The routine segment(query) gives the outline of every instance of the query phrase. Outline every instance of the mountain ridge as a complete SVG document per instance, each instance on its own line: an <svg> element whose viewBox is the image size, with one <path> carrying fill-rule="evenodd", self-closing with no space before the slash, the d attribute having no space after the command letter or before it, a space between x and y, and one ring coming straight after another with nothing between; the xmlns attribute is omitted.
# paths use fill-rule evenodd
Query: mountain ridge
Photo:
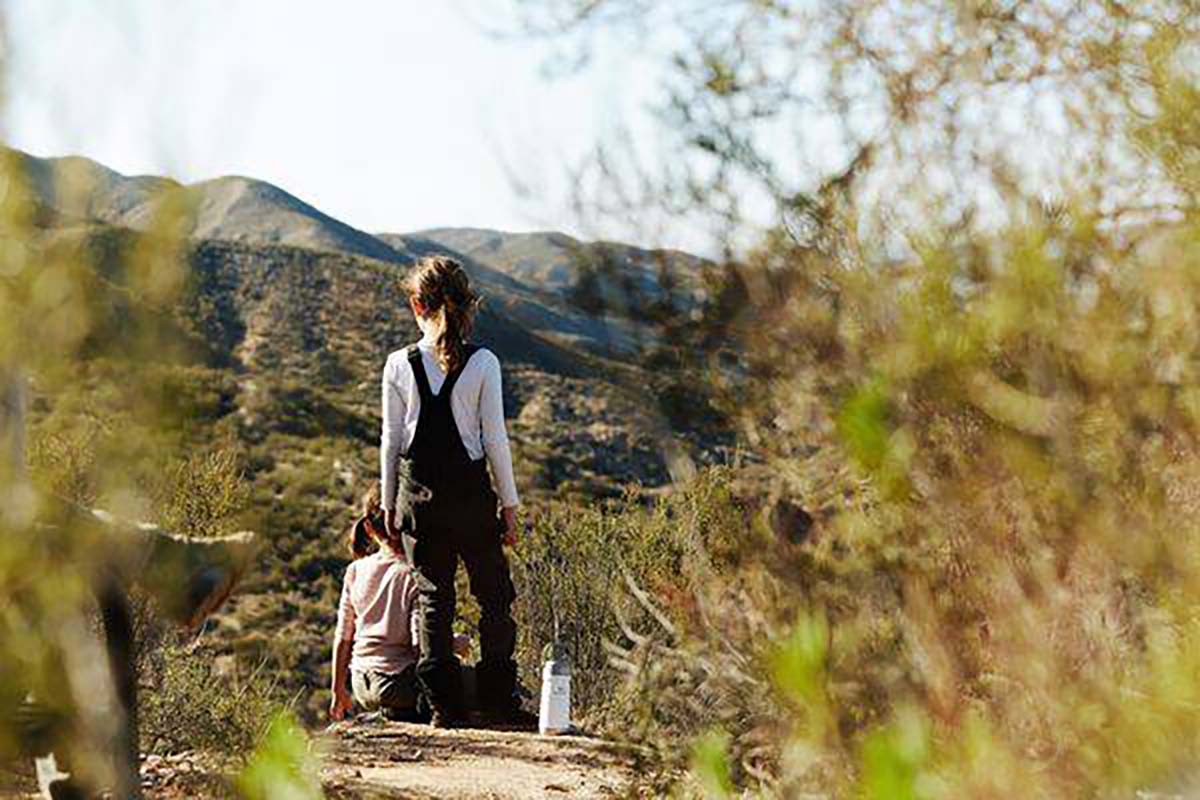
<svg viewBox="0 0 1200 800"><path fill-rule="evenodd" d="M263 244L285 244L335 252L343 252L396 263L412 263L412 256L400 252L373 236L331 216L274 184L247 176L229 175L188 184L157 176L128 176L84 156L40 158L10 147L8 154L28 177L35 201L68 217L84 222L93 221L143 231L153 226L168 200L182 199L180 206L190 217L187 235L197 239L218 239Z"/></svg>
<svg viewBox="0 0 1200 800"><path fill-rule="evenodd" d="M167 178L146 175L128 176L83 156L42 158L9 148L28 177L37 203L66 221L103 223L142 231L152 227L167 198L179 191L191 218L186 234L197 240L229 241L252 245L284 245L369 258L404 266L427 254L444 253L461 259L497 310L509 314L536 334L598 354L631 353L655 334L638 320L646 308L664 303L686 311L694 308L702 294L699 277L708 262L682 251L649 249L615 242L586 242L559 231L509 232L480 228L436 228L410 233L368 233L332 217L306 201L269 182L237 174L186 184Z"/></svg>
<svg viewBox="0 0 1200 800"><path fill-rule="evenodd" d="M584 240L556 230L513 231L471 226L441 226L406 232L366 232L320 210L317 206L268 181L235 173L184 184L171 177L144 174L126 175L86 156L74 155L41 157L7 146L5 153L17 161L29 179L37 201L66 215L142 230L149 224L153 195L173 188L195 193L199 219L190 234L195 238L211 238L267 244L290 244L337 251L403 263L413 260L414 254L406 251L408 240L435 242L494 268L497 262L515 266L515 271L499 270L515 279L530 275L530 263L511 264L520 256L519 245L534 242L560 252L545 283L555 289L568 285L570 277L562 271L564 255L572 251L605 248L619 249L641 260L657 258L678 259L695 268L708 260L679 249L647 247L609 240ZM356 246L335 240L323 244L287 240L267 230L240 227L250 225L249 218L272 207L282 207L301 218L334 228L344 236L374 240L372 244ZM499 262L481 256L488 251L503 251L504 258Z"/></svg>

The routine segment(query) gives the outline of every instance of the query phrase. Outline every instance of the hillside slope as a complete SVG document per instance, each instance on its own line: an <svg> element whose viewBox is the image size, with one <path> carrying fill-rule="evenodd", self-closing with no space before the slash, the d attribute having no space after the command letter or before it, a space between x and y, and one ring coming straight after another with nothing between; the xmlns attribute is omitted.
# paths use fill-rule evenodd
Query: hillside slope
<svg viewBox="0 0 1200 800"><path fill-rule="evenodd" d="M581 275L590 270L596 272L600 291L611 301L619 303L632 294L655 300L670 296L679 303L690 304L700 286L697 279L706 263L703 259L680 251L647 249L615 242L584 242L559 232L514 233L472 228L440 228L417 232L414 236L443 245L523 282L568 296L579 288ZM395 237L383 235L384 241L395 242Z"/></svg>
<svg viewBox="0 0 1200 800"><path fill-rule="evenodd" d="M640 345L653 338L654 332L628 315L598 308L583 309L567 294L541 285L517 279L503 269L482 261L447 244L417 235L383 234L381 238L396 247L419 256L430 254L445 254L460 260L485 296L485 307L507 316L532 332L569 348L580 348L589 352L619 358L635 353Z"/></svg>

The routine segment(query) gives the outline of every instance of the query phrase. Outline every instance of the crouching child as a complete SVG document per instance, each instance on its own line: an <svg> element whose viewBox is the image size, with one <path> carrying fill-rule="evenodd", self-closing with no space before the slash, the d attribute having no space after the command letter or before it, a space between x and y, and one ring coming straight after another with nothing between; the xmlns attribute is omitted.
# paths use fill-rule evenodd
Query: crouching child
<svg viewBox="0 0 1200 800"><path fill-rule="evenodd" d="M363 496L360 515L351 527L348 535L352 561L347 568L339 601L333 648L331 718L342 720L354 705L366 711L377 711L390 720L420 721L425 704L419 702L416 668L418 658L416 604L418 591L415 574L406 561L401 543L388 538L377 484Z"/></svg>

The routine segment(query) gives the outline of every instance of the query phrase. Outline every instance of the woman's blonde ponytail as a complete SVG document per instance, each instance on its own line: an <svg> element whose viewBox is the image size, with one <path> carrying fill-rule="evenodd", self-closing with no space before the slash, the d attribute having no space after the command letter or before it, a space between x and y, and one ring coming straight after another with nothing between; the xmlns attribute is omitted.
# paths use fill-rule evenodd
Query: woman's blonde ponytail
<svg viewBox="0 0 1200 800"><path fill-rule="evenodd" d="M445 256L430 256L419 261L409 283L410 293L420 304L427 315L441 314L441 329L437 337L435 348L439 365L448 374L463 366L466 355L466 344L473 330L474 319L481 299L472 289L466 272L458 261Z"/></svg>

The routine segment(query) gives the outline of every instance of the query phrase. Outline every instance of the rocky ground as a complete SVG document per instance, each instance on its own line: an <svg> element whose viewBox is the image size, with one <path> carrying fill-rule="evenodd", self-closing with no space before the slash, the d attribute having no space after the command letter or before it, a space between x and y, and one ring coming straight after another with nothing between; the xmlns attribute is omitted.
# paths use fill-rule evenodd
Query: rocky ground
<svg viewBox="0 0 1200 800"><path fill-rule="evenodd" d="M587 736L541 736L529 733L483 730L438 730L428 726L378 721L337 723L315 737L313 749L320 762L320 780L329 800L344 798L387 798L463 800L481 798L492 800L543 798L576 798L584 800L630 796L631 779L635 776L636 753L615 744ZM228 776L237 766L207 754L187 752L168 756L146 755L142 765L142 788L146 800L176 800L180 798L217 798L234 796ZM0 797L38 798L30 773L0 783Z"/></svg>
<svg viewBox="0 0 1200 800"><path fill-rule="evenodd" d="M634 773L633 754L607 741L580 736L552 737L525 733L477 730L437 730L426 725L382 723L344 723L331 727L320 740L328 748L321 778L330 798L374 797L387 798L495 798L606 798L627 796L627 788Z"/></svg>

